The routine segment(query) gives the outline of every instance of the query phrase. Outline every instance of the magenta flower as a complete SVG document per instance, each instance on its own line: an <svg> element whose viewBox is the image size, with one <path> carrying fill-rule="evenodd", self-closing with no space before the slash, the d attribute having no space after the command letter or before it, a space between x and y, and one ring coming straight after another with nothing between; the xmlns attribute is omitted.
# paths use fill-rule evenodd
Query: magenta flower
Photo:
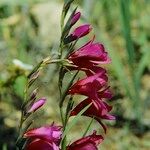
<svg viewBox="0 0 150 150"><path fill-rule="evenodd" d="M26 147L26 150L59 150L59 148L55 143L51 143L41 139L36 138L38 139L35 139L29 143Z"/></svg>
<svg viewBox="0 0 150 150"><path fill-rule="evenodd" d="M52 143L59 144L59 143L61 139L62 132L61 131L61 127L59 126L55 126L54 123L49 126L45 126L38 128L27 131L24 135L25 138L29 138L33 139L38 138L42 140L44 140L50 143Z"/></svg>
<svg viewBox="0 0 150 150"><path fill-rule="evenodd" d="M109 88L110 87L106 87L106 88L100 91L98 91L98 96L101 100L103 98L107 99L111 99L113 96L112 97L112 93Z"/></svg>
<svg viewBox="0 0 150 150"><path fill-rule="evenodd" d="M111 60L108 56L107 52L105 50L104 46L102 44L98 43L93 43L94 39L93 39L87 43L83 46L74 52L69 55L68 59L73 62L73 64L80 67L81 68L90 68L94 66L94 65L110 63L111 61Z"/></svg>
<svg viewBox="0 0 150 150"><path fill-rule="evenodd" d="M93 102L93 100L87 98L87 99L84 100L77 105L71 112L71 116L75 116L76 115L83 109L90 104L92 105L82 114L85 116L86 116L96 119L102 126L105 132L106 132L106 128L104 124L101 121L101 119L111 120L115 120L115 117L114 116L109 114L110 110L111 112L112 106L110 106L103 101L102 100L96 101ZM96 102L96 103L98 107L96 107L94 103L95 103Z"/></svg>
<svg viewBox="0 0 150 150"><path fill-rule="evenodd" d="M66 148L68 149L66 150L98 150L98 147L97 146L103 141L103 137L100 135L96 135L96 132L93 133L93 134L80 139L74 142Z"/></svg>
<svg viewBox="0 0 150 150"><path fill-rule="evenodd" d="M31 107L27 112L30 113L35 111L41 107L45 104L46 100L45 98L42 98L40 99L34 103Z"/></svg>
<svg viewBox="0 0 150 150"><path fill-rule="evenodd" d="M105 85L106 85L108 79L106 75L100 72L100 73L95 74L91 76L85 78L76 82L69 90L69 94L73 95L75 94L79 94L87 96L90 98L94 99L98 99L97 91L98 91Z"/></svg>
<svg viewBox="0 0 150 150"><path fill-rule="evenodd" d="M71 22L70 23L72 27L80 18L81 14L82 13L79 12L75 13L71 19Z"/></svg>

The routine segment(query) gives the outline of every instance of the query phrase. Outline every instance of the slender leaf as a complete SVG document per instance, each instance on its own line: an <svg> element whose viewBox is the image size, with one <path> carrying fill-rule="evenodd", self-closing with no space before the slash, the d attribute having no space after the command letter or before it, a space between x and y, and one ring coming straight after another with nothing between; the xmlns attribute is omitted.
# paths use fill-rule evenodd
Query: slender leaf
<svg viewBox="0 0 150 150"><path fill-rule="evenodd" d="M129 59L130 66L133 66L133 64L135 61L135 54L132 40L131 35L130 19L130 11L129 7L130 5L130 1L128 0L120 0L121 13L122 21L122 29L123 31L126 44L126 48L128 56L128 61Z"/></svg>
<svg viewBox="0 0 150 150"><path fill-rule="evenodd" d="M75 117L66 127L63 133L63 138L67 135L70 130L79 120L81 116L91 105L90 103L89 105L88 105L78 113Z"/></svg>
<svg viewBox="0 0 150 150"><path fill-rule="evenodd" d="M150 50L148 48L147 46L147 48L143 54L141 59L139 63L139 65L136 71L136 79L139 80L140 80L141 77L146 66L148 66L150 62L149 59L150 61Z"/></svg>

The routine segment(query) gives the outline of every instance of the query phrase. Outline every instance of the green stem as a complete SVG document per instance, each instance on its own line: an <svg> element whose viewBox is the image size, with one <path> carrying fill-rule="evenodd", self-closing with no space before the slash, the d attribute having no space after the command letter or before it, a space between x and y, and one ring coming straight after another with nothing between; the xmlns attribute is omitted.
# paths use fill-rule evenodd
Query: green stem
<svg viewBox="0 0 150 150"><path fill-rule="evenodd" d="M22 131L22 127L25 121L29 116L24 115L27 113L25 112L25 107L28 102L28 93L29 85L29 81L32 76L32 74L34 74L37 70L41 70L42 68L48 64L57 63L65 61L68 61L65 59L57 59L51 60L50 57L48 57L44 59L36 66L34 68L28 76L27 79L26 86L24 92L24 99L23 103L21 107L21 117L19 125L19 129L18 133L19 131L18 137L16 141L16 145L20 150L21 146L20 148L19 143L20 142L23 135Z"/></svg>
<svg viewBox="0 0 150 150"><path fill-rule="evenodd" d="M68 85L61 98L61 100L59 104L60 108L63 106L63 103L67 95L68 91L72 84L74 80L79 72L78 70L71 80Z"/></svg>
<svg viewBox="0 0 150 150"><path fill-rule="evenodd" d="M61 27L61 33L63 33L64 24L65 14L64 10L63 9L61 16L61 23L60 21Z"/></svg>
<svg viewBox="0 0 150 150"><path fill-rule="evenodd" d="M64 128L65 124L63 115L63 111L61 106L60 108L60 113L63 126Z"/></svg>
<svg viewBox="0 0 150 150"><path fill-rule="evenodd" d="M61 146L62 150L66 150L67 140L66 135L63 139L62 144L61 142Z"/></svg>
<svg viewBox="0 0 150 150"><path fill-rule="evenodd" d="M83 135L83 137L85 137L91 126L93 122L94 118L92 118L85 131Z"/></svg>

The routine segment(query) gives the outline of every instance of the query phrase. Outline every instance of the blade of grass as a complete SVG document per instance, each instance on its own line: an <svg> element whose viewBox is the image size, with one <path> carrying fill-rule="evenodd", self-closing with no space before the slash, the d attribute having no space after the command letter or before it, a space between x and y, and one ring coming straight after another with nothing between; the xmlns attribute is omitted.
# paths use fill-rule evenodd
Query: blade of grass
<svg viewBox="0 0 150 150"><path fill-rule="evenodd" d="M127 95L128 95L129 98L132 98L132 93L129 84L127 77L127 72L126 74L125 69L120 58L119 59L119 55L115 52L117 51L112 50L112 48L109 48L109 53L112 59L112 64L115 72L118 78L119 79L122 86L125 90Z"/></svg>
<svg viewBox="0 0 150 150"><path fill-rule="evenodd" d="M139 84L137 79L136 81L135 66L135 53L133 43L131 36L131 29L130 24L131 20L130 15L130 0L120 0L120 4L122 21L122 28L125 41L126 45L126 48L128 56L128 63L130 71L131 79L131 85L133 89L132 90L132 96L131 98L133 106L132 106L133 108L135 119L139 121L140 122L142 115L141 108L140 108L141 103L139 91L140 91L140 88L138 86Z"/></svg>
<svg viewBox="0 0 150 150"><path fill-rule="evenodd" d="M67 134L73 126L77 123L81 116L91 105L90 103L89 105L88 105L78 113L74 119L66 126L64 132L63 131L63 136L61 142L61 144L62 150L66 150L67 140L66 136Z"/></svg>
<svg viewBox="0 0 150 150"><path fill-rule="evenodd" d="M85 133L84 131L83 137L85 137L91 126L93 122L94 118L92 118L90 122L86 128Z"/></svg>
<svg viewBox="0 0 150 150"><path fill-rule="evenodd" d="M135 61L135 55L134 48L131 36L131 33L130 20L131 22L130 17L130 10L129 8L130 4L130 0L120 0L120 5L122 22L122 28L124 36L124 37L126 44L126 48L128 56L129 63L130 67L134 68L133 67L133 65Z"/></svg>
<svg viewBox="0 0 150 150"><path fill-rule="evenodd" d="M136 80L140 81L142 75L145 68L145 67L149 65L150 56L150 52L148 48L148 46L145 50L145 52L144 52L140 61L138 67L136 71Z"/></svg>

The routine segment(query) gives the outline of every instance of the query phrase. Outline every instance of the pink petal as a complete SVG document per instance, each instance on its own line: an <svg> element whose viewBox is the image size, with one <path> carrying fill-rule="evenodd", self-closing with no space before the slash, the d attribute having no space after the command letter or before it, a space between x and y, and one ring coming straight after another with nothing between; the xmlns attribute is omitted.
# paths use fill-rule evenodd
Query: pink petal
<svg viewBox="0 0 150 150"><path fill-rule="evenodd" d="M28 144L27 143L26 150L60 150L58 149L60 148L56 149L57 148L54 149L51 143L48 142L40 139L36 139L34 140Z"/></svg>
<svg viewBox="0 0 150 150"><path fill-rule="evenodd" d="M90 135L80 139L74 142L69 146L68 145L67 150L98 150L97 146L103 141L103 137L100 135L96 135L96 132L94 132L94 133Z"/></svg>
<svg viewBox="0 0 150 150"><path fill-rule="evenodd" d="M53 124L49 126L44 126L39 128L33 129L30 130L25 133L24 136L26 138L40 138L48 141L49 142L59 143L61 138L62 132L61 133L61 128L60 126L56 126Z"/></svg>

